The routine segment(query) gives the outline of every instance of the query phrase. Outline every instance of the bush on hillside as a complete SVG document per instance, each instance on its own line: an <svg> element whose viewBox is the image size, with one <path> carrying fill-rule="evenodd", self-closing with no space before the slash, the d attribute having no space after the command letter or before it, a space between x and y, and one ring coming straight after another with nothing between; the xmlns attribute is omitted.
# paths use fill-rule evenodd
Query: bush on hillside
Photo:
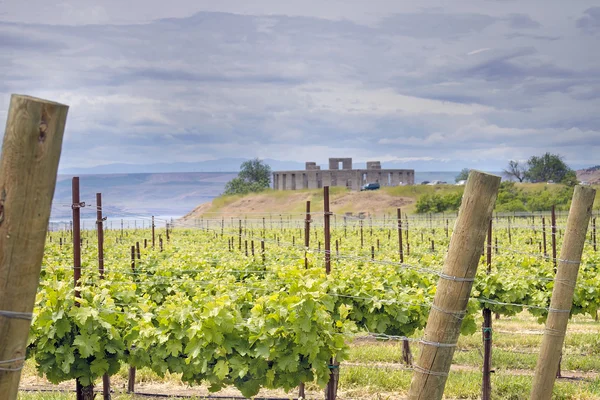
<svg viewBox="0 0 600 400"><path fill-rule="evenodd" d="M417 213L438 213L448 211L456 211L460 206L462 197L462 193L452 193L444 195L434 194L427 194L423 196L417 201L416 206Z"/></svg>
<svg viewBox="0 0 600 400"><path fill-rule="evenodd" d="M516 186L515 182L502 182L500 186L495 207L495 212L518 212L549 211L553 205L559 210L568 210L570 206L571 198L573 194L573 187L569 186L565 186L558 188L555 187L551 188L547 186L540 190L530 191L526 191ZM444 195L434 194L427 194L422 196L416 203L416 209L417 213L437 213L449 211L457 211L460 206L462 198L462 192Z"/></svg>

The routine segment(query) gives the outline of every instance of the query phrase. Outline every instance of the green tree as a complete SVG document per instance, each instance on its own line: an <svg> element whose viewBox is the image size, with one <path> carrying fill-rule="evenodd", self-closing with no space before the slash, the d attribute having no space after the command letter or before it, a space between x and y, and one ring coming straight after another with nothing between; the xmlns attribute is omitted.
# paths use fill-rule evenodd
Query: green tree
<svg viewBox="0 0 600 400"><path fill-rule="evenodd" d="M561 182L562 183L568 186L573 186L578 185L579 181L577 177L576 171L570 169L565 175Z"/></svg>
<svg viewBox="0 0 600 400"><path fill-rule="evenodd" d="M226 184L224 193L225 195L242 194L246 194L252 192L259 192L268 189L271 183L271 167L256 157L255 159L246 161L241 164L238 176L230 181Z"/></svg>
<svg viewBox="0 0 600 400"><path fill-rule="evenodd" d="M470 169L467 168L463 168L457 176L456 175L455 182L458 182L462 180L467 180L469 175Z"/></svg>
<svg viewBox="0 0 600 400"><path fill-rule="evenodd" d="M521 182L526 178L526 173L527 171L524 165L514 160L510 160L507 168L503 170L503 175L511 179L514 178Z"/></svg>
<svg viewBox="0 0 600 400"><path fill-rule="evenodd" d="M563 161L561 156L547 152L543 155L539 157L533 156L527 161L528 169L525 173L525 177L532 182L544 182L551 181L558 183L572 184L574 171L569 168Z"/></svg>

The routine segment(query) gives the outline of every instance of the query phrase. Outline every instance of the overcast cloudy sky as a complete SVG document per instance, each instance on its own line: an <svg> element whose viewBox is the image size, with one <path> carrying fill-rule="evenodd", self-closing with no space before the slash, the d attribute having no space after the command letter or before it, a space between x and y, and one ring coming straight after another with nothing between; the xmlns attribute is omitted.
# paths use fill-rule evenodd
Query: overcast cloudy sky
<svg viewBox="0 0 600 400"><path fill-rule="evenodd" d="M548 151L562 154L567 162L575 166L600 164L600 3L596 0L476 0L472 1L326 0L283 1L279 0L102 0L0 0L0 120L5 121L10 93L24 93L66 103L70 108L61 167L68 168L114 163L192 162L223 157L258 157L284 160L325 162L328 156L353 156L357 161L432 160L433 165L466 166L498 171L510 159L522 159Z"/></svg>

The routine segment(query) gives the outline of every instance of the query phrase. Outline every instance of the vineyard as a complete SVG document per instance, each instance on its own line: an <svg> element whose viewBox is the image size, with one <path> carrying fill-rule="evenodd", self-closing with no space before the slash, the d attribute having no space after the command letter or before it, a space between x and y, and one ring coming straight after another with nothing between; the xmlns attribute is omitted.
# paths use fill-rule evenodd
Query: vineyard
<svg viewBox="0 0 600 400"><path fill-rule="evenodd" d="M423 336L434 299L455 224L456 214L411 216L402 214L360 218L332 213L327 224L324 212L284 214L255 213L238 219L218 215L182 222L130 215L140 221L133 229L115 221L116 230L103 229L101 212L98 221L101 229L81 232L81 265L73 262L73 229L48 232L42 270L28 347L26 369L35 369L53 384L76 379L81 387L91 388L110 375L127 379L128 392L136 392L136 372L153 375L155 380L176 379L192 386L202 386L217 394L235 387L243 397L256 396L263 389L283 389L294 397L322 398L321 388L340 392L340 398L376 398L378 392L406 396L412 373L425 372L414 362L428 343ZM458 322L462 333L445 395L455 398L479 398L486 343L494 350L490 368L499 368L491 379L494 398L528 398L544 322L548 314L560 247L564 238L567 214L540 214L494 215L466 312L452 315ZM595 217L591 218L570 315L577 330L568 333L561 367L577 371L555 385L553 398L576 399L600 398L600 345L597 318L600 302ZM493 326L482 326L482 314L485 309L497 316ZM328 230L331 251L324 249ZM101 202L86 205L101 211Z"/></svg>

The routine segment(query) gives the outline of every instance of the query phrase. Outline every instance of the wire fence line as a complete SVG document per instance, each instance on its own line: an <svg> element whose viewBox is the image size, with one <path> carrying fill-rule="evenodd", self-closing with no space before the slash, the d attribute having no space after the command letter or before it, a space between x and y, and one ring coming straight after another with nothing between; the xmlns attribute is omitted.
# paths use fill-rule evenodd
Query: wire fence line
<svg viewBox="0 0 600 400"><path fill-rule="evenodd" d="M303 222L303 217L307 214L299 212L245 212L243 218L238 214L213 212L205 213L214 216L221 215L221 218L209 217L187 218L187 221L196 221L220 223L226 221L243 220L245 224L249 223L253 226L266 222L267 216L270 224L279 222L280 224L299 223ZM401 220L403 225L407 223L414 228L447 228L450 221L456 220L456 213L449 214L422 214L404 215ZM536 220L549 215L548 213L530 213L524 214L514 213L496 213L493 218L498 224L498 228L542 230L543 226L535 223L529 224L510 223L511 219L519 221L526 219ZM392 229L397 228L398 222L397 218L392 215L386 218L369 216L365 217L335 213L330 213L335 219L339 218L347 226L358 226L358 223L369 222L371 228L385 228ZM115 217L110 217L111 207L104 206L100 207L93 202L86 202L86 207L90 210L103 210L107 212L108 218L116 220L123 219L138 219L142 221L151 221L152 217L147 215L119 209ZM314 225L319 224L324 214L323 210L311 211ZM54 210L58 210L73 206L69 203L54 203L52 206ZM173 219L155 218L155 222L174 223ZM556 212L557 219L564 219L568 212ZM565 225L561 223L553 227L557 229L564 229ZM553 226L549 224L545 228L552 230ZM69 223L64 221L56 224L65 225ZM292 220L292 216L299 217ZM251 215L250 219L245 215Z"/></svg>

